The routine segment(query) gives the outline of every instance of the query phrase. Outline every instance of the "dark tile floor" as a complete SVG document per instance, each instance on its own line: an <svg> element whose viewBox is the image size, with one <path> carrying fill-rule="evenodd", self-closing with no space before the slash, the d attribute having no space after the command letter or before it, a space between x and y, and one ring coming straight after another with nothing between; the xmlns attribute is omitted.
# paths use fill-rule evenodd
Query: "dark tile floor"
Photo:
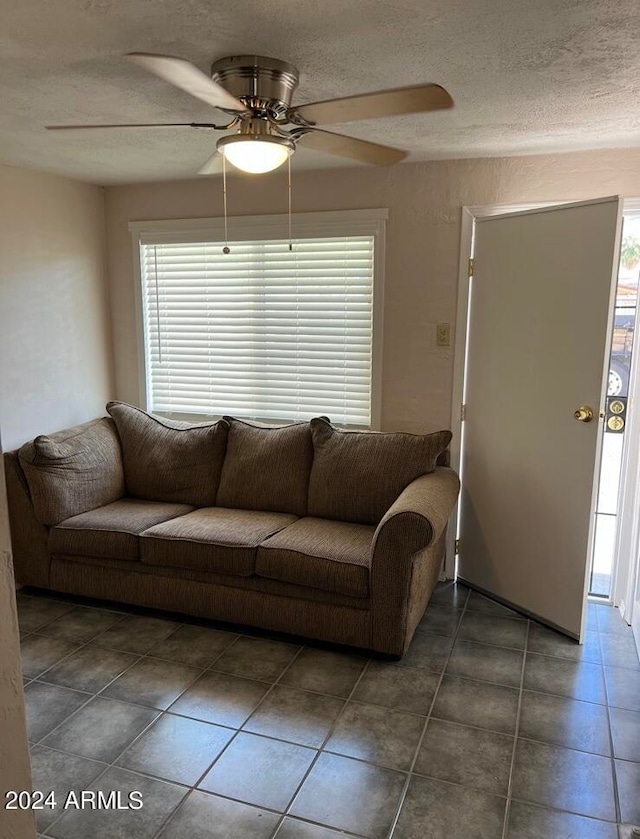
<svg viewBox="0 0 640 839"><path fill-rule="evenodd" d="M388 663L350 652L297 643L295 639L234 631L202 622L181 622L174 617L21 591L18 596L29 732L35 789L56 791L60 803L69 790L140 792L145 806L136 810L46 810L38 813L39 831L51 839L254 839L473 839L629 839L632 824L640 823L640 667L631 632L611 607L589 605L589 634L583 647L460 586L440 585L407 654L400 663Z"/></svg>

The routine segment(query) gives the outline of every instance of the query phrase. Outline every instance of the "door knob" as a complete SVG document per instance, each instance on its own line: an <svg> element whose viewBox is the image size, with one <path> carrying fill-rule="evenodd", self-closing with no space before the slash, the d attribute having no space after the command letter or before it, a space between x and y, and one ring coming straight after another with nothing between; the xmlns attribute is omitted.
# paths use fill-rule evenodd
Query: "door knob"
<svg viewBox="0 0 640 839"><path fill-rule="evenodd" d="M583 405L574 411L573 416L575 420L582 422L590 422L594 417L594 411L592 407L587 405Z"/></svg>

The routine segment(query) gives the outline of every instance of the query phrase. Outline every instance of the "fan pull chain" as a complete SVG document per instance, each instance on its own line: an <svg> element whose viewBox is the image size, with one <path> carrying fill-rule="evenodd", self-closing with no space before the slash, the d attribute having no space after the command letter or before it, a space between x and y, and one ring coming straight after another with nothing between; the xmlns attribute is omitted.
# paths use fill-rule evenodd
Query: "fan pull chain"
<svg viewBox="0 0 640 839"><path fill-rule="evenodd" d="M225 245L222 250L223 254L230 254L230 249L228 245L228 232L227 209L227 192L226 169L226 159L224 154L222 154L223 187L223 198L224 220L224 227Z"/></svg>
<svg viewBox="0 0 640 839"><path fill-rule="evenodd" d="M155 296L158 339L158 343L159 365L163 364L160 317L159 298L158 268L157 261L157 247L155 244L153 249L154 253L154 258Z"/></svg>
<svg viewBox="0 0 640 839"><path fill-rule="evenodd" d="M292 203L291 180L291 153L288 156L288 225L289 247L289 251L292 252Z"/></svg>

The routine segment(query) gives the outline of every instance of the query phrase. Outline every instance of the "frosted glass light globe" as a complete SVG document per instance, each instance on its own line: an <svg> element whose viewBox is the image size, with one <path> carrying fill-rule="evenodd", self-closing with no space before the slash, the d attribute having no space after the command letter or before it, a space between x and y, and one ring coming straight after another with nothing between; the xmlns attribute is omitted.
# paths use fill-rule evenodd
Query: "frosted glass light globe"
<svg viewBox="0 0 640 839"><path fill-rule="evenodd" d="M293 149L288 141L280 138L263 138L249 139L241 135L236 137L226 138L218 142L218 150L223 154L227 161L237 168L248 173L258 174L272 171L285 163Z"/></svg>

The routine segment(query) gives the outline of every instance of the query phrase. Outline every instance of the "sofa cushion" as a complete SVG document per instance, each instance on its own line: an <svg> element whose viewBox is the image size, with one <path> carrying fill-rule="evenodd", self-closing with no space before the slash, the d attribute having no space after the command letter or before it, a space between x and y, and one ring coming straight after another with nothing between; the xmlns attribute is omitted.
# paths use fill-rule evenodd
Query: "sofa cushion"
<svg viewBox="0 0 640 839"><path fill-rule="evenodd" d="M228 417L224 417L229 423L227 450L217 497L217 504L221 507L289 513L300 515L306 515L309 477L313 456L313 449L309 423L296 423L283 426L259 426Z"/></svg>
<svg viewBox="0 0 640 839"><path fill-rule="evenodd" d="M295 515L229 509L217 507L197 510L175 520L150 528L141 536L141 558L143 563L155 565L180 567L223 574L249 576L254 573L257 546L269 536L295 521Z"/></svg>
<svg viewBox="0 0 640 839"><path fill-rule="evenodd" d="M433 472L438 458L451 442L451 431L445 430L425 435L373 432L339 431L323 419L312 419L311 424L314 452L309 488L308 512L310 516L376 525L405 487L420 475Z"/></svg>
<svg viewBox="0 0 640 839"><path fill-rule="evenodd" d="M194 425L165 419L147 413L136 407L120 402L109 402L106 408L115 421L122 447L125 480L128 495L149 500L183 503L199 507L214 505L225 454L228 424L224 421Z"/></svg>
<svg viewBox="0 0 640 839"><path fill-rule="evenodd" d="M300 520L265 540L259 547L256 562L256 574L266 578L351 596L367 597L369 593L369 572L372 541L376 527L307 517Z"/></svg>
<svg viewBox="0 0 640 839"><path fill-rule="evenodd" d="M125 495L125 484L119 440L113 421L106 416L50 435L42 435L21 447L18 454L20 463L26 477L36 517L44 524L52 526L68 518L111 502Z"/></svg>
<svg viewBox="0 0 640 839"><path fill-rule="evenodd" d="M123 498L115 502L70 518L51 529L49 536L49 549L52 554L109 558L135 560L139 560L139 534L156 524L181 516L192 511L193 507L188 505L164 503L127 498Z"/></svg>

